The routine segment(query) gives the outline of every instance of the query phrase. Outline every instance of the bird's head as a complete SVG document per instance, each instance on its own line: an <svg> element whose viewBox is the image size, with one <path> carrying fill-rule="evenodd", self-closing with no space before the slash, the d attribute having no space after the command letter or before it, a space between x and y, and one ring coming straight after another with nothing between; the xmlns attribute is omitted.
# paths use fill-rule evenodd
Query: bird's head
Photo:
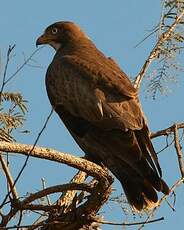
<svg viewBox="0 0 184 230"><path fill-rule="evenodd" d="M60 21L62 22L57 22L47 27L44 33L37 39L36 43L37 47L38 45L47 44L51 45L56 51L62 47L63 47L72 42L75 41L79 40L81 38L87 38L85 34L82 31L79 26L72 22Z"/></svg>

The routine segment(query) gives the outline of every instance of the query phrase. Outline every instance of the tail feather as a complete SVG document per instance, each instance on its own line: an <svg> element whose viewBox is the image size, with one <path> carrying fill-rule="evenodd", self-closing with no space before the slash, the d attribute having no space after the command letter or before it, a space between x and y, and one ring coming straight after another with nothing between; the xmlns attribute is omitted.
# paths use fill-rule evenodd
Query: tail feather
<svg viewBox="0 0 184 230"><path fill-rule="evenodd" d="M161 182L162 187L161 192L162 192L166 195L168 195L170 191L169 187L168 186L165 181L161 178L160 180Z"/></svg>
<svg viewBox="0 0 184 230"><path fill-rule="evenodd" d="M144 198L141 192L141 189L140 184L137 183L136 184L134 180L125 180L125 179L121 181L121 183L128 201L132 207L136 210L140 211L144 208L145 204Z"/></svg>
<svg viewBox="0 0 184 230"><path fill-rule="evenodd" d="M144 179L142 193L145 199L154 202L152 203L156 203L158 201L158 197L156 192L154 188L152 186L148 180Z"/></svg>
<svg viewBox="0 0 184 230"><path fill-rule="evenodd" d="M103 163L117 178L121 183L130 204L137 210L141 210L145 208L151 208L158 202L157 191L161 191L165 194L169 194L169 189L166 183L161 178L161 170L156 153L149 137L149 132L146 124L145 123L142 130L129 130L125 132L120 129L115 128L111 130L103 129L97 127L83 118L76 117L71 114L62 106L57 106L56 111L76 141L86 154L90 156L90 160L99 164Z"/></svg>
<svg viewBox="0 0 184 230"><path fill-rule="evenodd" d="M128 200L131 205L135 210L140 211L144 209L151 209L155 206L158 201L158 198L156 190L153 187L149 182L147 179L143 180L142 183L136 183L135 180L124 180L124 178L121 182L123 188ZM167 194L168 194L169 191L170 190L165 188L164 193ZM163 184L166 185L166 184L162 179Z"/></svg>
<svg viewBox="0 0 184 230"><path fill-rule="evenodd" d="M153 170L152 173L152 178L150 173L150 171L148 175L146 175L146 171L144 175L139 174L136 170L128 165L124 162L116 162L116 164L111 169L114 174L121 183L128 200L132 207L136 210L140 211L143 209L152 209L156 204L158 200L157 191L164 192L162 193L167 194L169 193L169 189L167 185L163 179L154 174Z"/></svg>

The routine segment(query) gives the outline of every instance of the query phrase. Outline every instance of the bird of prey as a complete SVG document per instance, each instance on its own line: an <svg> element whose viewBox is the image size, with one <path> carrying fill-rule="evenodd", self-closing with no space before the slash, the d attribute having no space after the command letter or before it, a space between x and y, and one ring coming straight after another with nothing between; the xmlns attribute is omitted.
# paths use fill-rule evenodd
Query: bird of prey
<svg viewBox="0 0 184 230"><path fill-rule="evenodd" d="M158 200L157 191L167 194L169 193L169 188L162 178L162 174L156 153L150 139L150 135L146 120L142 111L138 98L138 93L126 75L114 60L105 56L75 23L66 21L61 21L48 26L43 34L37 40L36 45L48 44L54 48L56 53L52 61L47 70L46 77L46 87L49 99L51 104L75 140L81 148L93 162L106 166L116 177L121 183L128 200L135 210L139 210L152 208Z"/></svg>

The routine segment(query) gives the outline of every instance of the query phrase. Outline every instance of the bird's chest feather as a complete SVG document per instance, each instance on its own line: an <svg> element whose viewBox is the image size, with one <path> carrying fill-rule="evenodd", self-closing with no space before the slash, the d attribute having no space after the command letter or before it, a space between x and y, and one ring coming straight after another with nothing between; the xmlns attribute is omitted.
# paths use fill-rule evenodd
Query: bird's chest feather
<svg viewBox="0 0 184 230"><path fill-rule="evenodd" d="M85 79L81 78L78 74L72 73L74 72L69 69L64 71L63 69L58 66L58 68L55 67L54 70L52 68L52 74L47 74L46 79L46 86L48 95L50 100L53 107L55 107L58 105L62 105L72 114L77 116L81 116L90 117L96 120L100 115L101 117L100 111L95 109L98 105L97 97L96 96L94 87L88 83Z"/></svg>

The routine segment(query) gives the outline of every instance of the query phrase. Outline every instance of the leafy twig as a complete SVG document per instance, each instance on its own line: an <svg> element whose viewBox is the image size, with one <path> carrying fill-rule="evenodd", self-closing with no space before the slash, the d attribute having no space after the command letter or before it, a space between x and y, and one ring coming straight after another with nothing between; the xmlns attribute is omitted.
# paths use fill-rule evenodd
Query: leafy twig
<svg viewBox="0 0 184 230"><path fill-rule="evenodd" d="M135 77L134 86L137 90L138 89L140 88L141 82L146 72L149 67L149 66L154 59L157 58L158 54L159 54L160 48L163 43L164 42L170 38L175 28L181 20L183 18L184 14L184 9L183 9L179 16L177 16L175 20L169 28L163 33L162 34L159 38L156 44L153 49L150 53L146 61L140 71L136 78Z"/></svg>

